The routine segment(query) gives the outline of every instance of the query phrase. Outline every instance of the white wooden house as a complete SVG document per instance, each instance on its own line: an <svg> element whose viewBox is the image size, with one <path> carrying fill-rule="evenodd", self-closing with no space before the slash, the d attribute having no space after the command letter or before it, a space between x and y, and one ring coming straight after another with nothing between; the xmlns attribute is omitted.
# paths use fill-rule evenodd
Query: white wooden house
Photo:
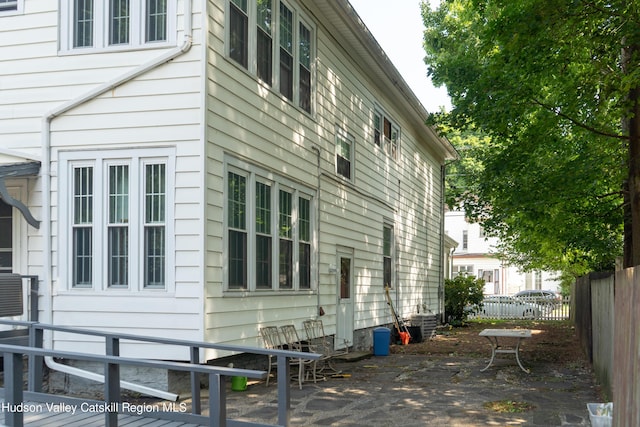
<svg viewBox="0 0 640 427"><path fill-rule="evenodd" d="M516 266L508 264L500 255L498 249L499 239L487 236L479 223L473 223L469 221L463 210L445 211L445 227L447 235L454 239L457 243L451 256L452 262L452 277L462 274L472 275L485 281L484 294L489 295L511 295L520 291L534 289L550 290L556 292L560 292L560 282L558 273L546 271L531 271L525 272Z"/></svg>
<svg viewBox="0 0 640 427"><path fill-rule="evenodd" d="M347 0L0 0L0 186L8 190L0 205L0 269L38 276L40 317L43 322L128 333L259 346L258 327L301 322L322 313L327 332L350 341L356 348L370 345L371 328L392 322L383 289L389 284L399 312L405 316L425 311L441 314L444 262L443 163L455 157L454 148L425 125L426 112ZM176 348L123 343L122 355L184 360L188 355ZM51 340L55 348L103 351L102 344L56 333ZM209 351L202 360L222 356Z"/></svg>

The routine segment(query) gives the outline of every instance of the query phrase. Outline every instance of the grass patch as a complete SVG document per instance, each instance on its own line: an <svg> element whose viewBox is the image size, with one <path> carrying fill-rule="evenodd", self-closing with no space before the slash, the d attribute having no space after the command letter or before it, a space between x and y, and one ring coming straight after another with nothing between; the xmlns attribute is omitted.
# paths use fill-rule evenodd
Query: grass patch
<svg viewBox="0 0 640 427"><path fill-rule="evenodd" d="M501 413L520 413L529 411L535 409L535 406L527 402L522 402L511 400L506 399L506 400L487 402L482 406L491 411Z"/></svg>

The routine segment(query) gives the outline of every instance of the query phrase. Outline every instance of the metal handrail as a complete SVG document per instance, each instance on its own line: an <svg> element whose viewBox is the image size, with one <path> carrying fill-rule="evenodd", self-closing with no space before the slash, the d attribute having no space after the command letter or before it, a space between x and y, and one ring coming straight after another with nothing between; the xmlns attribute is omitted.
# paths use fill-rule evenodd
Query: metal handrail
<svg viewBox="0 0 640 427"><path fill-rule="evenodd" d="M100 357L114 357L119 358L119 344L122 339L133 341L147 342L190 347L190 363L186 365L194 367L199 366L199 349L205 348L242 353L247 353L276 356L278 365L277 373L278 377L278 426L289 426L290 393L289 374L289 358L300 358L312 360L318 360L322 355L314 353L303 353L285 350L267 349L252 347L185 340L106 332L95 330L47 324L37 322L8 320L0 319L0 324L4 324L25 327L29 329L29 347L23 347L33 351L21 353L29 356L29 391L40 394L42 390L42 363L44 357L60 357L65 352L43 349L43 336L45 330L85 335L98 336L105 338L106 356ZM200 392L200 376L202 372L197 369L190 369L192 398L192 414L201 415ZM219 395L218 406L222 406L220 401L225 395ZM142 361L145 359L121 359L129 361L133 360ZM236 373L231 376L249 376ZM51 354L38 353L37 349ZM83 353L74 353L94 357Z"/></svg>

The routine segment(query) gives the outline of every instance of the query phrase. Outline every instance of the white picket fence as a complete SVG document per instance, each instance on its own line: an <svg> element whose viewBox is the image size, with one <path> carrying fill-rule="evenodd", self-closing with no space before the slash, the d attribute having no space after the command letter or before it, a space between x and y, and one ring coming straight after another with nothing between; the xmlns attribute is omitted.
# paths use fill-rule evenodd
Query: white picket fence
<svg viewBox="0 0 640 427"><path fill-rule="evenodd" d="M482 307L471 312L468 319L497 319L516 320L520 319L533 320L568 320L570 317L571 304L570 297L565 297L556 301L542 301L534 297L524 297L516 298L508 296L491 296L484 299Z"/></svg>

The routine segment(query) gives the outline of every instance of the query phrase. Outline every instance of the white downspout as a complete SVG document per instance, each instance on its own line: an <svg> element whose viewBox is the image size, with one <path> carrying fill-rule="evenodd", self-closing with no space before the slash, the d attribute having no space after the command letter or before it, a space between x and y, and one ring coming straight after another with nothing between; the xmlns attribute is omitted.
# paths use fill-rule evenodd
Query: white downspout
<svg viewBox="0 0 640 427"><path fill-rule="evenodd" d="M45 306L43 310L45 322L53 324L53 285L51 276L52 268L51 200L51 173L50 169L51 155L51 123L53 119L151 70L189 51L192 45L192 0L184 0L184 33L182 45L173 49L158 57L78 97L67 102L52 110L44 116L41 133L43 154L42 158L43 198L43 224L42 231L44 238L44 262L42 278L48 293L45 297ZM45 362L48 368L104 383L104 376L55 362L52 357L46 357ZM121 387L126 389L161 398L174 401L178 400L178 395L121 380ZM53 340L51 332L47 336L48 347L53 349Z"/></svg>

